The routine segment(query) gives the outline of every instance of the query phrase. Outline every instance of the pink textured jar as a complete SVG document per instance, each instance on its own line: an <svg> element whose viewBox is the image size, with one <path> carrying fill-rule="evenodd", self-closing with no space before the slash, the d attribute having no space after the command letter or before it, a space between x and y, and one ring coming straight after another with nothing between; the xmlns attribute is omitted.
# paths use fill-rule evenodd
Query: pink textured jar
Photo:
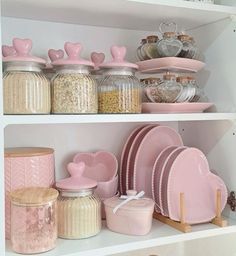
<svg viewBox="0 0 236 256"><path fill-rule="evenodd" d="M33 187L29 188L26 188L15 190L10 194L11 200L11 245L14 252L25 254L29 254L45 252L55 248L56 244L57 234L57 203L58 191L52 188Z"/></svg>
<svg viewBox="0 0 236 256"><path fill-rule="evenodd" d="M10 210L11 212L9 193L14 190L20 188L36 186L45 187L49 187L53 185L55 181L54 155L54 150L50 148L39 148L35 147L31 148L27 147L21 148L6 148L5 151L4 165L5 177L5 224L6 238L10 240Z"/></svg>

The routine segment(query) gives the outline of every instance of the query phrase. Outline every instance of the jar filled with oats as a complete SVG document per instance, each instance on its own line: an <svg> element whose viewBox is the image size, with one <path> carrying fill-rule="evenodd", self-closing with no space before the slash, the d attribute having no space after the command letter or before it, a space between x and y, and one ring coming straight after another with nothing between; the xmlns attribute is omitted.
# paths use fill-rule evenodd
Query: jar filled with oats
<svg viewBox="0 0 236 256"><path fill-rule="evenodd" d="M97 113L98 108L97 95L97 84L95 80L90 73L92 67L94 67L93 62L80 58L80 54L82 47L80 43L75 43L65 42L64 48L68 56L66 59L58 59L52 62L52 64L56 69L56 74L53 78L51 83L52 87L52 113L57 114L78 114Z"/></svg>
<svg viewBox="0 0 236 256"><path fill-rule="evenodd" d="M126 47L111 46L111 52L113 60L99 66L103 68L104 73L104 77L99 86L98 96L99 108L99 113L141 113L141 85L138 79L134 75L134 74L138 67L137 65L125 61L124 58L126 54Z"/></svg>
<svg viewBox="0 0 236 256"><path fill-rule="evenodd" d="M58 236L62 238L69 239L80 239L90 237L95 235L99 233L101 229L101 202L98 197L94 195L94 191L97 185L96 181L82 176L85 169L85 164L82 162L78 163L69 163L67 167L71 177L61 180L56 183L56 186L60 193L58 200Z"/></svg>
<svg viewBox="0 0 236 256"><path fill-rule="evenodd" d="M30 55L30 51L32 47L32 41L29 39L25 39L13 38L13 53L3 58L3 66L4 70L3 79L3 92L4 110L4 114L49 114L51 109L50 83L43 73L41 69L45 66L46 60Z"/></svg>

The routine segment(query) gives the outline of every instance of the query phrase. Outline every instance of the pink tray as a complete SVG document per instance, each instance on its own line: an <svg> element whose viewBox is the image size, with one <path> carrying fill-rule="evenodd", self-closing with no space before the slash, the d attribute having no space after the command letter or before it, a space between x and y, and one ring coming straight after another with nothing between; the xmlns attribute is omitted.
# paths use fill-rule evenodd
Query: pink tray
<svg viewBox="0 0 236 256"><path fill-rule="evenodd" d="M142 103L142 112L145 113L163 113L161 114L168 113L200 113L204 111L214 105L213 103L197 103L191 102L193 103L187 102L185 103Z"/></svg>
<svg viewBox="0 0 236 256"><path fill-rule="evenodd" d="M197 60L183 58L173 57L167 57L163 58L159 58L142 61L135 63L139 66L139 71L143 73L162 73L167 71L176 72L195 72L193 73L197 72L202 69L205 65L206 64L202 62Z"/></svg>

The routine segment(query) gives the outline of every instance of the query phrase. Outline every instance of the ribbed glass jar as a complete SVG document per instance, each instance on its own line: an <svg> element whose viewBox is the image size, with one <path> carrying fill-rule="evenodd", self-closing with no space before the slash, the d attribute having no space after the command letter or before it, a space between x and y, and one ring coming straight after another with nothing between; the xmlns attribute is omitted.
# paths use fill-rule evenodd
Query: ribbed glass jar
<svg viewBox="0 0 236 256"><path fill-rule="evenodd" d="M97 94L97 84L90 74L88 67L80 65L81 66L75 65L76 66L69 65L61 67L57 70L57 73L52 80L52 113L59 114L74 114L97 113L98 109Z"/></svg>
<svg viewBox="0 0 236 256"><path fill-rule="evenodd" d="M50 84L49 80L45 76L42 72L40 64L34 63L24 62L26 63L21 62L21 63L12 62L5 65L4 69L3 80L4 114L46 114L50 113L51 107Z"/></svg>
<svg viewBox="0 0 236 256"><path fill-rule="evenodd" d="M101 203L99 199L93 194L93 190L90 189L85 191L75 192L61 191L58 200L58 236L62 238L71 239L81 239L93 236L99 233L101 229Z"/></svg>
<svg viewBox="0 0 236 256"><path fill-rule="evenodd" d="M134 71L130 68L113 68L104 72L104 78L101 82L99 86L98 96L99 108L99 113L141 113L141 85L138 79L134 75Z"/></svg>

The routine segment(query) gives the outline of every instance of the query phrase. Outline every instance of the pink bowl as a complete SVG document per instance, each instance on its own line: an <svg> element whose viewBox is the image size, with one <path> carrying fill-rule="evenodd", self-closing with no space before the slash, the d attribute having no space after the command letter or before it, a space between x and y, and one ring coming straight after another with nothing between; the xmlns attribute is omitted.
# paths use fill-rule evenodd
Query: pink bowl
<svg viewBox="0 0 236 256"><path fill-rule="evenodd" d="M118 175L112 179L108 181L104 182L98 182L97 188L96 188L95 192L99 197L100 198L108 198L112 197L117 193L118 187Z"/></svg>
<svg viewBox="0 0 236 256"><path fill-rule="evenodd" d="M104 151L99 151L95 153L79 153L74 156L73 161L74 163L84 162L85 164L84 176L95 180L98 182L107 182L113 179L117 175L118 167L118 162L116 158L112 153Z"/></svg>

